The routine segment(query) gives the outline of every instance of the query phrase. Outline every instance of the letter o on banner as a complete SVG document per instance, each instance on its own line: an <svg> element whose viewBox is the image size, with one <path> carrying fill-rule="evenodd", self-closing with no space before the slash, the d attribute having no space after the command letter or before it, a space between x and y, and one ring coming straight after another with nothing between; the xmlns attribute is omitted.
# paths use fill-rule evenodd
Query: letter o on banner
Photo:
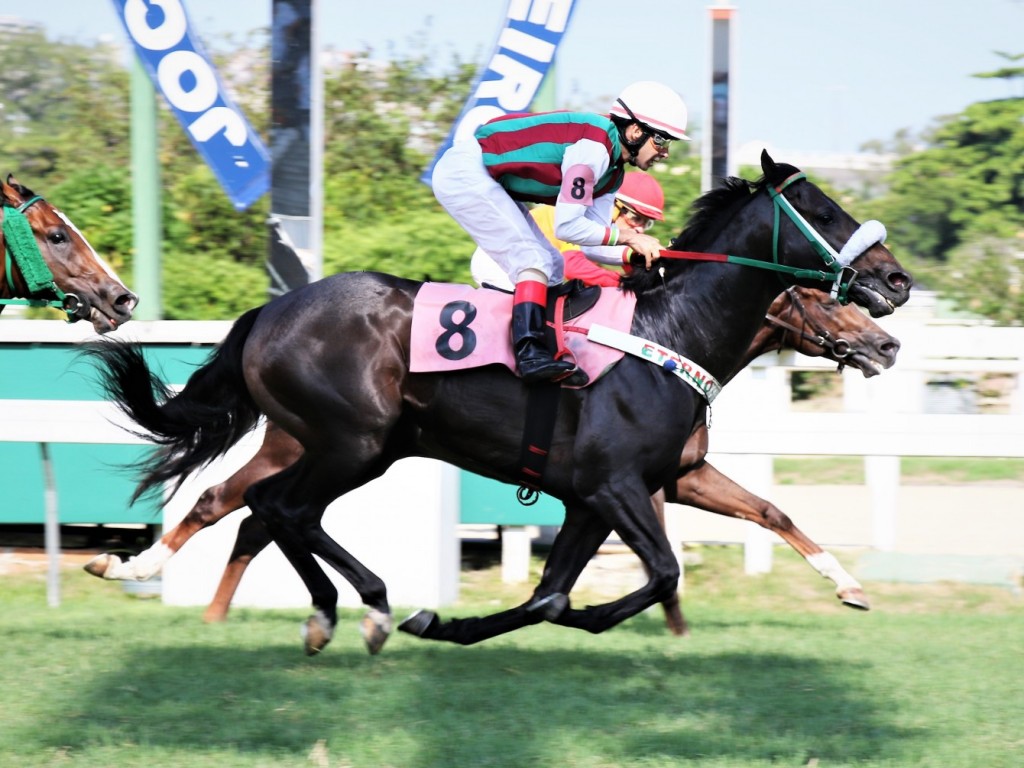
<svg viewBox="0 0 1024 768"><path fill-rule="evenodd" d="M180 50L169 53L161 59L157 71L161 91L173 106L186 112L201 112L212 106L218 98L218 85L215 75L204 59L193 51ZM195 82L191 89L182 85L182 76L188 72L193 75Z"/></svg>
<svg viewBox="0 0 1024 768"><path fill-rule="evenodd" d="M187 32L187 18L179 0L126 0L124 8L124 22L130 35L137 44L147 49L155 51L166 50L178 44ZM162 8L164 20L160 25L154 28L149 26L147 20L150 4Z"/></svg>

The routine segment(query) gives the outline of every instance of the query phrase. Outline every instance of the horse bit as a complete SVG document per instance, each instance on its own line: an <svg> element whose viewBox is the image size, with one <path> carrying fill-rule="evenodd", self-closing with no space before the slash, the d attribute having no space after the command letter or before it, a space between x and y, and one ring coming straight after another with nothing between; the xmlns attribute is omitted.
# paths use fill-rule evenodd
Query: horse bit
<svg viewBox="0 0 1024 768"><path fill-rule="evenodd" d="M770 324L783 329L785 338L786 333L791 333L798 338L808 341L832 352L833 356L837 359L839 373L843 370L846 364L846 360L854 350L851 343L841 338L833 340L828 331L819 329L814 333L810 333L806 330L810 325L808 320L806 307L791 288L786 291L789 295L792 304L800 316L802 323L800 328L791 324L772 314L767 314L765 320Z"/></svg>

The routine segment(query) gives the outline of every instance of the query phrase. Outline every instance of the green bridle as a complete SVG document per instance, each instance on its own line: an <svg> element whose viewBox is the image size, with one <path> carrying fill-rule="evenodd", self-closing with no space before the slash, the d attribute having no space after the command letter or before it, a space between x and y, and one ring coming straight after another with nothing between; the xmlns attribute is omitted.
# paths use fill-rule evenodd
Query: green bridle
<svg viewBox="0 0 1024 768"><path fill-rule="evenodd" d="M804 173L800 172L789 177L777 187L768 186L767 190L773 201L774 212L773 235L773 262L778 263L778 248L780 211L784 211L822 258L830 272L824 273L823 282L831 279L833 283L830 296L843 304L849 303L848 292L858 272L848 264L844 264L840 256L802 216L782 194L783 190L791 184L806 177Z"/></svg>
<svg viewBox="0 0 1024 768"><path fill-rule="evenodd" d="M774 212L772 247L773 262L769 262L732 255L663 250L659 253L664 258L725 262L769 270L789 275L795 279L805 279L832 283L831 296L843 304L849 303L848 291L857 275L857 270L853 269L806 221L781 193L791 184L806 177L804 173L799 172L784 180L779 186L766 188L773 202ZM779 263L778 248L781 212L785 212L788 217L796 226L822 258L825 264L826 270L801 269Z"/></svg>
<svg viewBox="0 0 1024 768"><path fill-rule="evenodd" d="M6 281L9 290L14 293L16 289L13 276L13 269L15 264L27 285L28 298L0 299L0 305L16 305L57 308L66 312L69 322L76 320L74 313L80 305L80 300L73 294L65 294L56 284L51 271L43 259L30 224L24 212L35 203L43 200L42 196L34 196L17 207L5 204L2 228L5 244L5 259ZM40 298L47 293L54 295L55 299Z"/></svg>

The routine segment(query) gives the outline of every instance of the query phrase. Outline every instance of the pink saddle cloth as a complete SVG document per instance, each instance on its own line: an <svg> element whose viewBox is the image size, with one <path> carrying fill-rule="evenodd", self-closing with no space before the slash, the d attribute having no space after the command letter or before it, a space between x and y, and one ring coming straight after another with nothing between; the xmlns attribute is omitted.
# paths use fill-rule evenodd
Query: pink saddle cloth
<svg viewBox="0 0 1024 768"><path fill-rule="evenodd" d="M452 371L500 363L515 373L515 359L510 336L510 322L513 296L503 291L446 283L424 283L415 299L412 329L410 370L415 373ZM615 288L602 288L600 297L593 307L565 323L563 344L568 350L568 355L589 377L589 383L593 383L623 357L623 351L588 341L586 334L593 323L626 332L630 330L635 304L635 296Z"/></svg>

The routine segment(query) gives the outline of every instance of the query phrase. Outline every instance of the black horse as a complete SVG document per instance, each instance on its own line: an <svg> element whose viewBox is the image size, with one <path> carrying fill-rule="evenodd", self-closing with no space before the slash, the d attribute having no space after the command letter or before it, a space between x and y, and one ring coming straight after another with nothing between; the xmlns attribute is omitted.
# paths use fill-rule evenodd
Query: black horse
<svg viewBox="0 0 1024 768"><path fill-rule="evenodd" d="M116 402L161 447L146 466L137 494L177 480L228 450L264 414L300 441L304 455L290 467L251 486L244 497L306 584L316 611L303 626L307 653L319 652L330 640L336 624L337 591L312 555L329 563L352 583L370 610L362 624L370 649L379 649L392 626L384 584L323 531L320 520L329 502L383 474L394 461L411 456L433 457L502 481L519 482L521 440L530 390L501 366L435 375L408 372L413 301L422 283L384 274L365 272L338 275L298 289L240 317L213 358L175 396L151 373L137 346L114 343L97 347L106 388ZM538 487L563 501L567 512L541 580L529 602L493 616L444 622L432 612L417 612L401 628L423 637L468 644L542 620L599 633L672 595L678 582L678 565L650 504L650 495L673 479L685 441L705 415L705 396L649 362L628 356L589 388L561 390L546 470ZM710 261L662 260L654 270L635 269L622 286L637 296L631 334L676 351L721 379L735 370L784 280L826 289L850 274L839 265L849 259L859 271L848 296L878 317L908 300L911 279L880 241L863 242L856 255L841 249L863 231L855 220L793 167L762 155L763 178L756 183L737 179L701 197L675 248L717 255ZM608 604L574 610L566 597L584 566L613 529L638 555L652 576L645 586Z"/></svg>

